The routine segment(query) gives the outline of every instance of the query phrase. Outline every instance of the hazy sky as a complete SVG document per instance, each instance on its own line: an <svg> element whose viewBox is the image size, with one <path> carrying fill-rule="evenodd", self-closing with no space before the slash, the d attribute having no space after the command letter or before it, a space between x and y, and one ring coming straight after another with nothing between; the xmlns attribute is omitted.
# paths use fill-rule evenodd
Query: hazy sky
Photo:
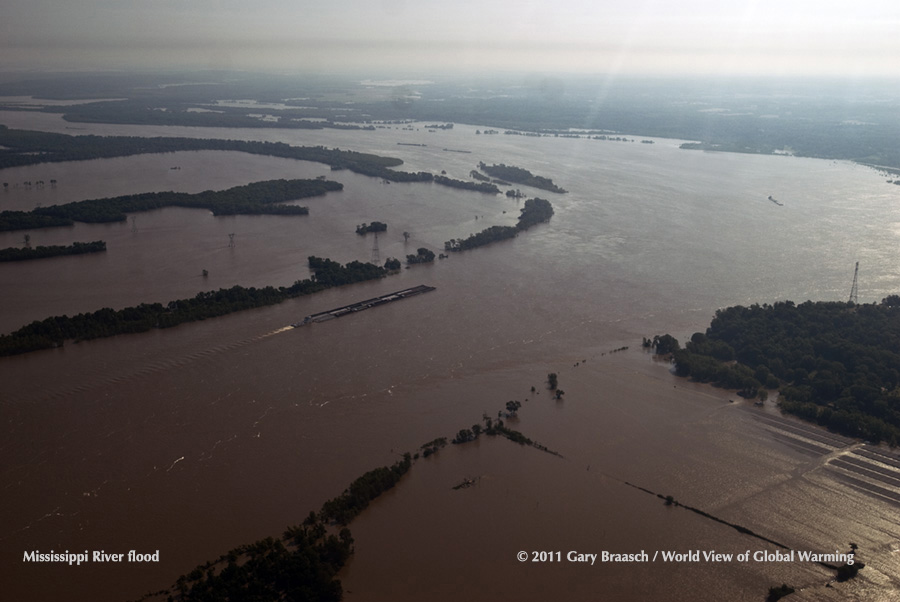
<svg viewBox="0 0 900 602"><path fill-rule="evenodd" d="M425 71L554 70L595 73L657 73L898 75L900 63L900 1L891 0L453 0L69 0L0 0L0 68L90 68L169 67L256 69L273 71L388 70L403 72Z"/></svg>

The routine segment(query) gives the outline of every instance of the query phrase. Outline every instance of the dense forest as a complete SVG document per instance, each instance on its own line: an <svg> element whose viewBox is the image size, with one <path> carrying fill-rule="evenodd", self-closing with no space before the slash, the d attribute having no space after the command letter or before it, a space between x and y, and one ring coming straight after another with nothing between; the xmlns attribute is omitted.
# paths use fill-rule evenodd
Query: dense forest
<svg viewBox="0 0 900 602"><path fill-rule="evenodd" d="M553 208L549 201L539 198L527 199L522 209L516 226L492 226L485 229L464 239L452 239L445 242L444 246L446 251L457 252L483 246L491 243L515 237L521 231L526 230L532 226L549 220L553 214Z"/></svg>
<svg viewBox="0 0 900 602"><path fill-rule="evenodd" d="M246 214L307 215L309 210L305 207L281 204L288 201L326 194L330 191L342 190L342 183L319 179L310 180L299 179L295 180L271 180L235 187L222 191L206 191L196 194L169 192L145 193L102 199L95 199L37 208L29 212L19 211L0 211L0 231L16 230L68 225L78 222L94 223L126 221L126 214L168 207L198 208L207 209L217 216L225 215Z"/></svg>
<svg viewBox="0 0 900 602"><path fill-rule="evenodd" d="M4 249L0 249L0 262L6 262L38 259L69 255L76 255L90 253L102 252L106 250L106 243L103 241L96 241L88 243L75 242L71 245L67 246L60 245L29 247L20 248L12 247Z"/></svg>
<svg viewBox="0 0 900 602"><path fill-rule="evenodd" d="M91 313L83 313L70 317L66 315L56 316L33 322L8 335L0 335L0 357L62 346L66 340L79 341L130 333L144 332L156 328L166 328L253 308L276 304L288 299L313 293L332 287L384 277L390 272L382 267L354 261L345 266L330 260L312 256L308 258L309 267L316 273L311 278L297 281L290 287L268 287L260 288L235 286L231 288L199 293L193 298L171 301L164 305L160 303L145 303L119 310L104 308Z"/></svg>
<svg viewBox="0 0 900 602"><path fill-rule="evenodd" d="M706 333L696 333L682 350L676 343L672 347L677 373L701 381L739 390L746 396L752 396L764 389L780 388L780 407L784 410L843 434L896 445L900 444L900 295L891 295L878 304L858 305L834 302L807 302L797 305L790 301L747 307L732 307L718 311Z"/></svg>
<svg viewBox="0 0 900 602"><path fill-rule="evenodd" d="M481 161L478 166L482 171L495 178L499 178L505 181L513 182L526 185L556 193L566 193L567 191L554 184L551 179L534 175L529 171L522 168L501 164L487 165Z"/></svg>

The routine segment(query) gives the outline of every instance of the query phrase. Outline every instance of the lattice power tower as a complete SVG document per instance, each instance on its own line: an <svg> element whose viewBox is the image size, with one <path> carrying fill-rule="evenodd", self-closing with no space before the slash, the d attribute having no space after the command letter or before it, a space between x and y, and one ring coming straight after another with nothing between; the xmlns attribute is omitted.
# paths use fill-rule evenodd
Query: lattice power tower
<svg viewBox="0 0 900 602"><path fill-rule="evenodd" d="M375 232L374 244L373 245L371 257L371 262L375 265L379 265L381 260L380 259L380 254L378 242L378 232Z"/></svg>
<svg viewBox="0 0 900 602"><path fill-rule="evenodd" d="M859 262L856 262L855 267L851 290L849 299L849 303L854 304L854 305L858 304L858 272Z"/></svg>

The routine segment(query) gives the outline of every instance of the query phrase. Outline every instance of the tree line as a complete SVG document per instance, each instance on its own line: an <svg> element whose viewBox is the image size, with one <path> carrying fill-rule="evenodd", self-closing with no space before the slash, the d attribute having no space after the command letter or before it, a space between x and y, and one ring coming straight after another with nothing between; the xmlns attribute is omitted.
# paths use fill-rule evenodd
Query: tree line
<svg viewBox="0 0 900 602"><path fill-rule="evenodd" d="M717 311L706 333L695 333L683 349L677 348L673 353L678 374L725 387L739 389L748 396L762 389L779 388L781 409L846 435L897 445L900 441L900 295L891 295L878 304L859 305L836 302L807 302L797 305L789 301L747 307L737 306Z"/></svg>
<svg viewBox="0 0 900 602"><path fill-rule="evenodd" d="M247 112L269 110L250 107L232 107L220 105L213 110L196 111L191 109L204 108L191 105L196 103L162 102L158 99L146 100L134 99L121 101L85 103L63 107L53 106L41 108L41 112L62 113L64 121L79 123L103 123L197 127L258 128L314 129L375 130L374 126L334 122L334 115L323 112L314 112L324 117L311 119L313 111L290 109L275 111L279 118L275 120L266 120Z"/></svg>
<svg viewBox="0 0 900 602"><path fill-rule="evenodd" d="M444 243L445 250L455 252L472 249L495 242L515 237L521 231L526 230L532 226L549 220L554 213L551 202L540 198L526 200L519 217L516 226L492 226L485 229L464 239L452 239Z"/></svg>
<svg viewBox="0 0 900 602"><path fill-rule="evenodd" d="M167 303L146 303L118 310L105 308L89 313L81 313L71 317L64 315L33 322L8 335L0 335L0 357L63 346L66 340L79 341L131 333L145 332L155 328L169 328L188 322L198 321L248 309L276 304L288 299L310 294L333 287L385 277L390 271L372 264L353 261L344 266L331 260L310 256L307 261L315 273L311 278L297 281L289 287L277 287L269 286L261 288L236 286L216 291L201 292L191 298L175 300Z"/></svg>
<svg viewBox="0 0 900 602"><path fill-rule="evenodd" d="M61 245L39 246L33 248L27 247L21 248L11 247L0 250L0 262L5 262L29 260L69 255L76 255L90 253L102 252L106 250L106 244L103 240L86 243L76 242L68 246Z"/></svg>
<svg viewBox="0 0 900 602"><path fill-rule="evenodd" d="M358 478L339 496L325 502L319 513L311 512L301 524L287 528L280 539L271 537L238 547L178 578L172 589L158 592L183 602L255 601L338 602L343 598L343 590L337 575L353 552L353 537L346 525L382 493L394 487L411 467L413 458L406 452L402 460L389 467L381 467L368 472ZM328 524L343 525L337 535L329 533Z"/></svg>
<svg viewBox="0 0 900 602"><path fill-rule="evenodd" d="M340 569L354 552L352 535L347 525L383 493L394 487L411 468L414 461L434 454L448 444L447 437L439 437L420 446L421 453L404 453L401 459L392 465L374 469L355 479L340 495L325 502L319 512L311 511L301 524L287 528L281 538L269 537L247 545L240 546L178 578L172 588L149 594L145 598L167 595L169 600L180 600L184 602L217 602L223 600L322 602L342 600L343 590L337 575ZM560 455L503 423L501 409L496 420L484 414L483 425L476 423L469 429L461 429L451 443L458 444L474 441L482 435L504 437L513 442L555 455ZM510 418L523 405L517 401L509 401L506 406ZM340 528L336 536L333 531Z"/></svg>
<svg viewBox="0 0 900 602"><path fill-rule="evenodd" d="M435 255L432 251L424 247L417 249L417 254L408 254L406 258L408 264L430 263L434 261Z"/></svg>
<svg viewBox="0 0 900 602"><path fill-rule="evenodd" d="M402 460L389 467L382 467L366 473L357 479L339 496L324 503L318 517L322 522L331 522L342 525L346 525L369 505L368 504L382 493L392 488L411 467L412 461L410 454L406 452Z"/></svg>
<svg viewBox="0 0 900 602"><path fill-rule="evenodd" d="M128 214L167 207L199 208L208 209L216 216L241 214L246 215L274 214L281 215L308 215L308 207L281 204L288 201L315 196L323 195L330 191L342 190L342 183L320 179L305 179L283 180L257 182L220 191L209 190L195 194L171 192L142 193L109 198L80 201L45 207L39 207L30 211L0 211L0 231L71 225L75 222L94 223L125 221Z"/></svg>
<svg viewBox="0 0 900 602"><path fill-rule="evenodd" d="M529 171L522 168L500 164L488 165L481 161L478 166L482 171L495 178L526 185L556 193L566 193L566 190L554 184L551 179L540 176L536 176Z"/></svg>
<svg viewBox="0 0 900 602"><path fill-rule="evenodd" d="M0 124L0 165L0 169L33 164L104 158L142 154L208 150L225 150L323 163L335 169L348 169L353 172L397 182L430 181L434 176L427 172L405 172L389 169L404 164L401 159L338 149L329 149L323 146L307 147L292 146L284 143L218 139L200 139L169 137L141 137L84 135L80 136L12 129Z"/></svg>
<svg viewBox="0 0 900 602"><path fill-rule="evenodd" d="M500 194L499 188L494 184L486 182L471 182L453 179L443 176L434 176L434 182L445 186L484 193L491 194Z"/></svg>
<svg viewBox="0 0 900 602"><path fill-rule="evenodd" d="M370 232L374 232L374 233L387 231L387 224L382 222L374 221L370 223L364 223L356 227L356 233L360 235L364 235Z"/></svg>

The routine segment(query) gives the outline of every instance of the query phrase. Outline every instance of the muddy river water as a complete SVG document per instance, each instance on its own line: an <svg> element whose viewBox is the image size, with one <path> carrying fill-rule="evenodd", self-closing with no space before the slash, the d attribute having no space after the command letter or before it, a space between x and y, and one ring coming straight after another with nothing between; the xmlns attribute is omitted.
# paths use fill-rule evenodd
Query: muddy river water
<svg viewBox="0 0 900 602"><path fill-rule="evenodd" d="M54 115L0 111L0 124L68 133L243 138L338 147L400 157L408 168L466 179L479 161L522 166L568 189L565 196L521 187L554 203L554 218L512 239L366 283L169 330L86 342L0 361L0 490L0 549L9 599L50 600L132 599L170 586L179 575L239 544L282 533L367 470L390 463L434 437L451 436L518 399L524 404L511 425L562 456L485 438L418 461L404 481L353 521L356 553L341 575L347 600L555 599L762 600L771 585L793 584L799 600L896 599L900 567L900 463L858 442L846 440L746 403L729 403L732 393L682 381L640 348L641 337L668 332L683 340L706 326L718 307L783 300L847 300L855 261L860 261L859 302L873 302L900 290L900 189L872 169L848 163L778 156L716 154L679 150L677 141L627 142L476 134L468 125L445 131L382 129L371 132L255 130L89 125L77 131ZM375 238L355 235L355 225L379 219L390 227L377 241L380 258L406 256L422 245L440 253L444 241L517 220L517 200L425 184L391 184L324 165L228 152L181 152L1 170L0 208L15 209L153 190L203 191L274 178L326 176L344 183L343 191L303 201L310 215L214 217L207 211L172 208L137 214L132 222L32 231L32 245L106 240L107 253L0 265L0 332L46 316L183 298L220 287L286 285L309 275L305 259L312 254L342 261L371 259ZM781 549L686 509L664 505L655 492L796 549L829 554L855 543L867 567L854 582L825 587L835 574L815 563L758 561L611 563L568 562L567 554L712 551L733 554ZM421 283L437 291L331 321L296 329L284 328L306 315ZM23 563L23 552L52 551L160 552L159 563ZM543 381L556 371L566 399L553 401ZM23 232L0 234L0 248L22 245ZM541 552L560 553L560 562L531 562ZM26 188L22 182L52 179L58 185ZM468 478L474 486L451 489Z"/></svg>

